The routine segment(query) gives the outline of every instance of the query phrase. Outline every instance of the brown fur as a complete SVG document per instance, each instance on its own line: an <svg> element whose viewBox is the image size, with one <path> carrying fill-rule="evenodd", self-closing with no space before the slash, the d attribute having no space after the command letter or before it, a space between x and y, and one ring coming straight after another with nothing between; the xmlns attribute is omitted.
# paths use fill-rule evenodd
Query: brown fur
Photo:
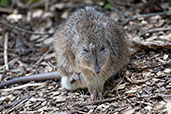
<svg viewBox="0 0 171 114"><path fill-rule="evenodd" d="M54 46L56 53L57 64L60 73L64 75L64 76L68 81L72 76L72 72L81 72L81 83L76 81L72 84L68 83L70 87L69 88L65 87L65 83L62 83L62 86L66 88L71 90L84 87L88 87L90 93L92 98L96 99L102 95L103 87L106 80L111 76L115 74L123 68L127 63L129 59L129 51L128 49L129 45L120 26L114 22L111 18L98 11L91 7L87 7L77 11L70 16L66 23L62 24L55 36L54 42ZM96 72L100 69L100 73Z"/></svg>

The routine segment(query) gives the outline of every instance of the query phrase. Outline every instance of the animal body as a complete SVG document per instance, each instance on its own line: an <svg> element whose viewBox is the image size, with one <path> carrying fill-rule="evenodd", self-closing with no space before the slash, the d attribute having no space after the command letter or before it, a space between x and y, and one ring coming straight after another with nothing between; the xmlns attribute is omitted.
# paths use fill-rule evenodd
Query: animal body
<svg viewBox="0 0 171 114"><path fill-rule="evenodd" d="M74 90L78 88L88 88L91 95L92 100L100 99L102 96L103 88L104 84L107 79L121 70L127 63L129 59L129 45L127 40L121 27L117 24L109 17L103 13L98 11L91 7L87 7L78 10L71 15L67 21L60 26L54 37L54 41L53 43L56 54L57 63L58 71L62 75L61 84L63 88L70 90Z"/></svg>

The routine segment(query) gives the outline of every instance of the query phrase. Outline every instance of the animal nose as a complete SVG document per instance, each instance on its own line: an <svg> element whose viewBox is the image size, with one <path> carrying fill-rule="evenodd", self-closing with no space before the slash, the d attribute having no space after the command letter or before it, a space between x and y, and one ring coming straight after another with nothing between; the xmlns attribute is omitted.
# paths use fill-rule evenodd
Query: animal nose
<svg viewBox="0 0 171 114"><path fill-rule="evenodd" d="M96 66L95 69L94 69L96 74L99 74L100 72L100 67L98 66Z"/></svg>

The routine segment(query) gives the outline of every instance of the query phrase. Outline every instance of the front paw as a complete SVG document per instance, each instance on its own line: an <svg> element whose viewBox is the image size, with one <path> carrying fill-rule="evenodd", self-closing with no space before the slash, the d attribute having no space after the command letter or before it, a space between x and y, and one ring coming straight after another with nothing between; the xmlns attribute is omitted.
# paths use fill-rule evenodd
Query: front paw
<svg viewBox="0 0 171 114"><path fill-rule="evenodd" d="M70 79L70 83L78 82L81 83L80 73L74 72L73 71L71 78Z"/></svg>

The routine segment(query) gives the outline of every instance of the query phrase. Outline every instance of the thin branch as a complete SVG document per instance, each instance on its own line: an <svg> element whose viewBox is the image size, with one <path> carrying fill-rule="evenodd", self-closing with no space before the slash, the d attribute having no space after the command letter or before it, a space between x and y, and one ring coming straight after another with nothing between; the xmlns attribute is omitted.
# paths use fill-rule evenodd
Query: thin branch
<svg viewBox="0 0 171 114"><path fill-rule="evenodd" d="M4 59L5 67L7 71L9 70L8 61L8 51L7 53L8 45L8 31L5 35L4 42Z"/></svg>
<svg viewBox="0 0 171 114"><path fill-rule="evenodd" d="M5 108L14 107L18 104L22 102L24 100L32 96L28 95L24 95L26 96L23 96L19 99L17 99L12 102L8 104L4 105Z"/></svg>
<svg viewBox="0 0 171 114"><path fill-rule="evenodd" d="M32 83L25 84L15 87L4 89L0 89L0 92L7 92L21 89L29 87L33 87L37 86L41 87L39 86L46 86L47 83L45 82L41 82L43 83L34 83L30 84Z"/></svg>
<svg viewBox="0 0 171 114"><path fill-rule="evenodd" d="M12 65L16 63L19 59L20 58L14 58L13 60L9 61L8 65ZM0 70L4 69L5 67L5 65L1 65L3 66L0 66Z"/></svg>
<svg viewBox="0 0 171 114"><path fill-rule="evenodd" d="M163 66L165 68L171 68L171 63L165 63L161 64L157 65L159 64L155 65L153 65L141 68L141 70L152 69L153 68L157 68Z"/></svg>
<svg viewBox="0 0 171 114"><path fill-rule="evenodd" d="M10 14L14 12L14 10L9 8L10 7L6 8L0 7L0 12L2 13L6 13Z"/></svg>
<svg viewBox="0 0 171 114"><path fill-rule="evenodd" d="M38 65L45 57L45 55L46 57L51 50L52 52L52 48L50 48L50 49L46 51L43 55L44 56L41 56L39 60L34 64L34 66Z"/></svg>
<svg viewBox="0 0 171 114"><path fill-rule="evenodd" d="M139 36L143 36L147 33L149 33L161 31L171 31L171 28L155 28L147 30L144 32Z"/></svg>
<svg viewBox="0 0 171 114"><path fill-rule="evenodd" d="M6 110L4 114L7 114L18 108L19 106L22 106L24 102L25 102L30 99L33 95L25 95L25 96L23 96L23 97L16 101L16 102L15 101L13 102L14 103L13 107L8 110ZM14 102L15 102L15 103Z"/></svg>
<svg viewBox="0 0 171 114"><path fill-rule="evenodd" d="M135 48L144 50L151 49L171 49L171 43L167 42L169 43L162 42L158 43L160 42L151 42L137 41L132 41L133 44Z"/></svg>
<svg viewBox="0 0 171 114"><path fill-rule="evenodd" d="M158 15L169 15L170 17L171 13L171 12L167 11L163 11L165 12L152 13L139 15L136 15L127 19L125 22L124 22L120 24L124 25L128 24L128 22L132 21L138 18L145 18Z"/></svg>
<svg viewBox="0 0 171 114"><path fill-rule="evenodd" d="M0 20L0 24L4 25L11 28L12 29L14 29L25 33L39 35L53 35L54 33L53 31L52 33L46 32L35 32L24 29L23 28L12 25L5 23L1 21Z"/></svg>

